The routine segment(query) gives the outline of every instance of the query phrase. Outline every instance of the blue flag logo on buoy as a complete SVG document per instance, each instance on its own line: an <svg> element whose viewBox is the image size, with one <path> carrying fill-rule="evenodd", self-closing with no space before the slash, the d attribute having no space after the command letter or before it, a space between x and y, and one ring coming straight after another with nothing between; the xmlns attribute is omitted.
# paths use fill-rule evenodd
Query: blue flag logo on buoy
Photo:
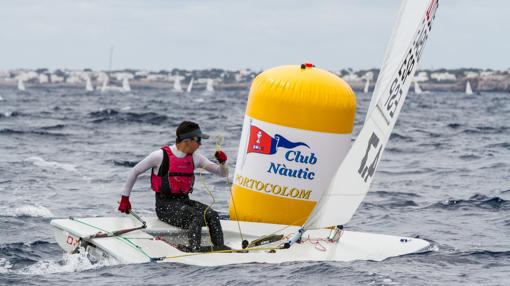
<svg viewBox="0 0 510 286"><path fill-rule="evenodd" d="M270 155L277 153L277 148L281 147L283 148L292 149L299 146L305 146L308 148L310 148L306 143L302 142L292 142L287 139L281 135L277 134L273 137L263 130L256 126L252 125L250 127L250 134L248 146L247 153L257 153L261 154Z"/></svg>

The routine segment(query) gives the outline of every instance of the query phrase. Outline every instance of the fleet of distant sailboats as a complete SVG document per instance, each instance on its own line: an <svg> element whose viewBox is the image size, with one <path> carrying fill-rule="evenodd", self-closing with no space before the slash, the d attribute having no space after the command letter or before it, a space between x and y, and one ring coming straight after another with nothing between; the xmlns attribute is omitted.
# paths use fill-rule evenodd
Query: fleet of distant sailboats
<svg viewBox="0 0 510 286"><path fill-rule="evenodd" d="M109 92L131 92L131 88L127 77L123 78L121 87L117 86L109 86L109 78L110 77L106 76L103 81L101 86L96 88L102 92L100 93ZM179 93L184 92L180 82L181 78L178 76L173 77L174 82L172 91ZM206 82L206 86L204 92L206 94L210 94L214 92L214 80L210 78ZM417 80L413 80L414 88L414 94L420 94L429 93L429 91L423 91L420 86ZM85 91L89 92L93 92L94 88L90 77L86 77ZM26 87L23 79L18 77L17 89L20 91L26 91ZM186 93L191 93L193 89L195 80L192 76L186 88ZM470 80L466 81L465 92L466 95L473 95L473 90L469 81ZM366 78L365 84L363 89L363 93L367 94L370 90L370 79Z"/></svg>

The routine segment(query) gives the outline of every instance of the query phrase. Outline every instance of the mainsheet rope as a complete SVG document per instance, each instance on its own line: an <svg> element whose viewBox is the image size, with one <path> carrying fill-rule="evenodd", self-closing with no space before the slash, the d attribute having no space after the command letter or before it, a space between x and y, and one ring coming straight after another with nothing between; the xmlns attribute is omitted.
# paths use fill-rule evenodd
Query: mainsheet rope
<svg viewBox="0 0 510 286"><path fill-rule="evenodd" d="M155 259L154 258L147 254L142 248L135 244L128 238L122 237L123 236L114 235L116 236L111 236L123 241L133 248L140 252L145 256L151 260ZM105 230L96 226L74 218L69 218L72 220L90 227L98 230L104 233L111 234L113 234L113 232ZM80 236L79 240L83 239Z"/></svg>
<svg viewBox="0 0 510 286"><path fill-rule="evenodd" d="M202 175L201 171L199 177L204 187L211 197L213 201L212 202L204 211L204 215L203 216L204 220L204 224L208 227L210 234L210 230L207 224L206 216L207 210L212 208L216 201L214 196L210 188L206 182ZM233 193L230 188L230 190L234 211L236 218L237 225L241 240L241 243L243 243L244 239L241 228L240 223L238 219L237 211L235 203L235 201ZM221 151L223 142L224 142L224 138L222 135L218 135L218 136L216 140L216 151ZM227 187L230 187L230 184L228 176L228 171L225 178L226 178Z"/></svg>

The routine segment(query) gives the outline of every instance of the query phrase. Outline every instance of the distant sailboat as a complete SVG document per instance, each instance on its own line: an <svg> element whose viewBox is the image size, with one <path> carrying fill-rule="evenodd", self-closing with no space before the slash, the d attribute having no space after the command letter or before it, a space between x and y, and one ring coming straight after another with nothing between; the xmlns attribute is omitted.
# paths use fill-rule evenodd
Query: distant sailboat
<svg viewBox="0 0 510 286"><path fill-rule="evenodd" d="M193 86L194 78L192 77L187 87L187 91L189 94L192 90Z"/></svg>
<svg viewBox="0 0 510 286"><path fill-rule="evenodd" d="M19 80L18 78L18 83L17 87L19 91L26 91L26 86L25 88L24 80L20 78Z"/></svg>
<svg viewBox="0 0 510 286"><path fill-rule="evenodd" d="M125 92L130 92L131 90L129 82L127 77L126 76L123 80L122 85L122 91Z"/></svg>
<svg viewBox="0 0 510 286"><path fill-rule="evenodd" d="M85 86L86 91L94 91L94 90L90 77L87 77L86 84L86 88Z"/></svg>
<svg viewBox="0 0 510 286"><path fill-rule="evenodd" d="M179 76L175 76L174 79L173 91L176 92L182 92L182 87L180 83L180 78Z"/></svg>
<svg viewBox="0 0 510 286"><path fill-rule="evenodd" d="M366 81L363 92L366 94L369 92L369 88L370 80L371 79L367 78Z"/></svg>
<svg viewBox="0 0 510 286"><path fill-rule="evenodd" d="M207 82L205 91L207 92L205 93L210 93L214 92L213 81L213 79L208 79Z"/></svg>
<svg viewBox="0 0 510 286"><path fill-rule="evenodd" d="M423 92L419 85L417 81L415 79L414 84L414 90L415 94L422 94Z"/></svg>
<svg viewBox="0 0 510 286"><path fill-rule="evenodd" d="M101 87L101 92L103 93L107 91L108 89L109 78L107 77L106 76Z"/></svg>
<svg viewBox="0 0 510 286"><path fill-rule="evenodd" d="M471 86L469 81L466 82L465 94L468 95L472 95L473 93Z"/></svg>

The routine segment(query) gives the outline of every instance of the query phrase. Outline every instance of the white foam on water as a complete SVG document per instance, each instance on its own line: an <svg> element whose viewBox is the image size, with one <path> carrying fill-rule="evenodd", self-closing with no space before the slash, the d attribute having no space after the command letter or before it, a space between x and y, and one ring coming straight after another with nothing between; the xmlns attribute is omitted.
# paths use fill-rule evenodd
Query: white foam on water
<svg viewBox="0 0 510 286"><path fill-rule="evenodd" d="M1 95L0 97L0 101L3 101L4 99Z"/></svg>
<svg viewBox="0 0 510 286"><path fill-rule="evenodd" d="M12 114L12 112L5 112L2 114L6 117L10 117Z"/></svg>
<svg viewBox="0 0 510 286"><path fill-rule="evenodd" d="M32 217L36 217L53 218L54 214L47 208L43 206L37 205L25 205L17 207L6 207L0 208L0 216L9 217L20 217L25 216Z"/></svg>
<svg viewBox="0 0 510 286"><path fill-rule="evenodd" d="M131 110L131 107L129 106L124 106L126 107L123 107L120 109L124 111Z"/></svg>
<svg viewBox="0 0 510 286"><path fill-rule="evenodd" d="M25 161L31 162L35 165L43 168L58 169L62 169L68 171L77 172L76 167L76 165L64 163L55 162L51 161L47 161L40 157L34 156L25 159Z"/></svg>
<svg viewBox="0 0 510 286"><path fill-rule="evenodd" d="M79 272L92 269L99 268L107 266L111 266L119 264L119 262L112 258L108 259L104 259L94 264L88 259L86 252L74 254L69 254L65 253L61 261L43 260L24 268L19 271L19 274L34 275L43 275L56 273L73 272Z"/></svg>
<svg viewBox="0 0 510 286"><path fill-rule="evenodd" d="M4 274L10 272L12 267L12 265L8 260L4 258L0 258L0 274Z"/></svg>

